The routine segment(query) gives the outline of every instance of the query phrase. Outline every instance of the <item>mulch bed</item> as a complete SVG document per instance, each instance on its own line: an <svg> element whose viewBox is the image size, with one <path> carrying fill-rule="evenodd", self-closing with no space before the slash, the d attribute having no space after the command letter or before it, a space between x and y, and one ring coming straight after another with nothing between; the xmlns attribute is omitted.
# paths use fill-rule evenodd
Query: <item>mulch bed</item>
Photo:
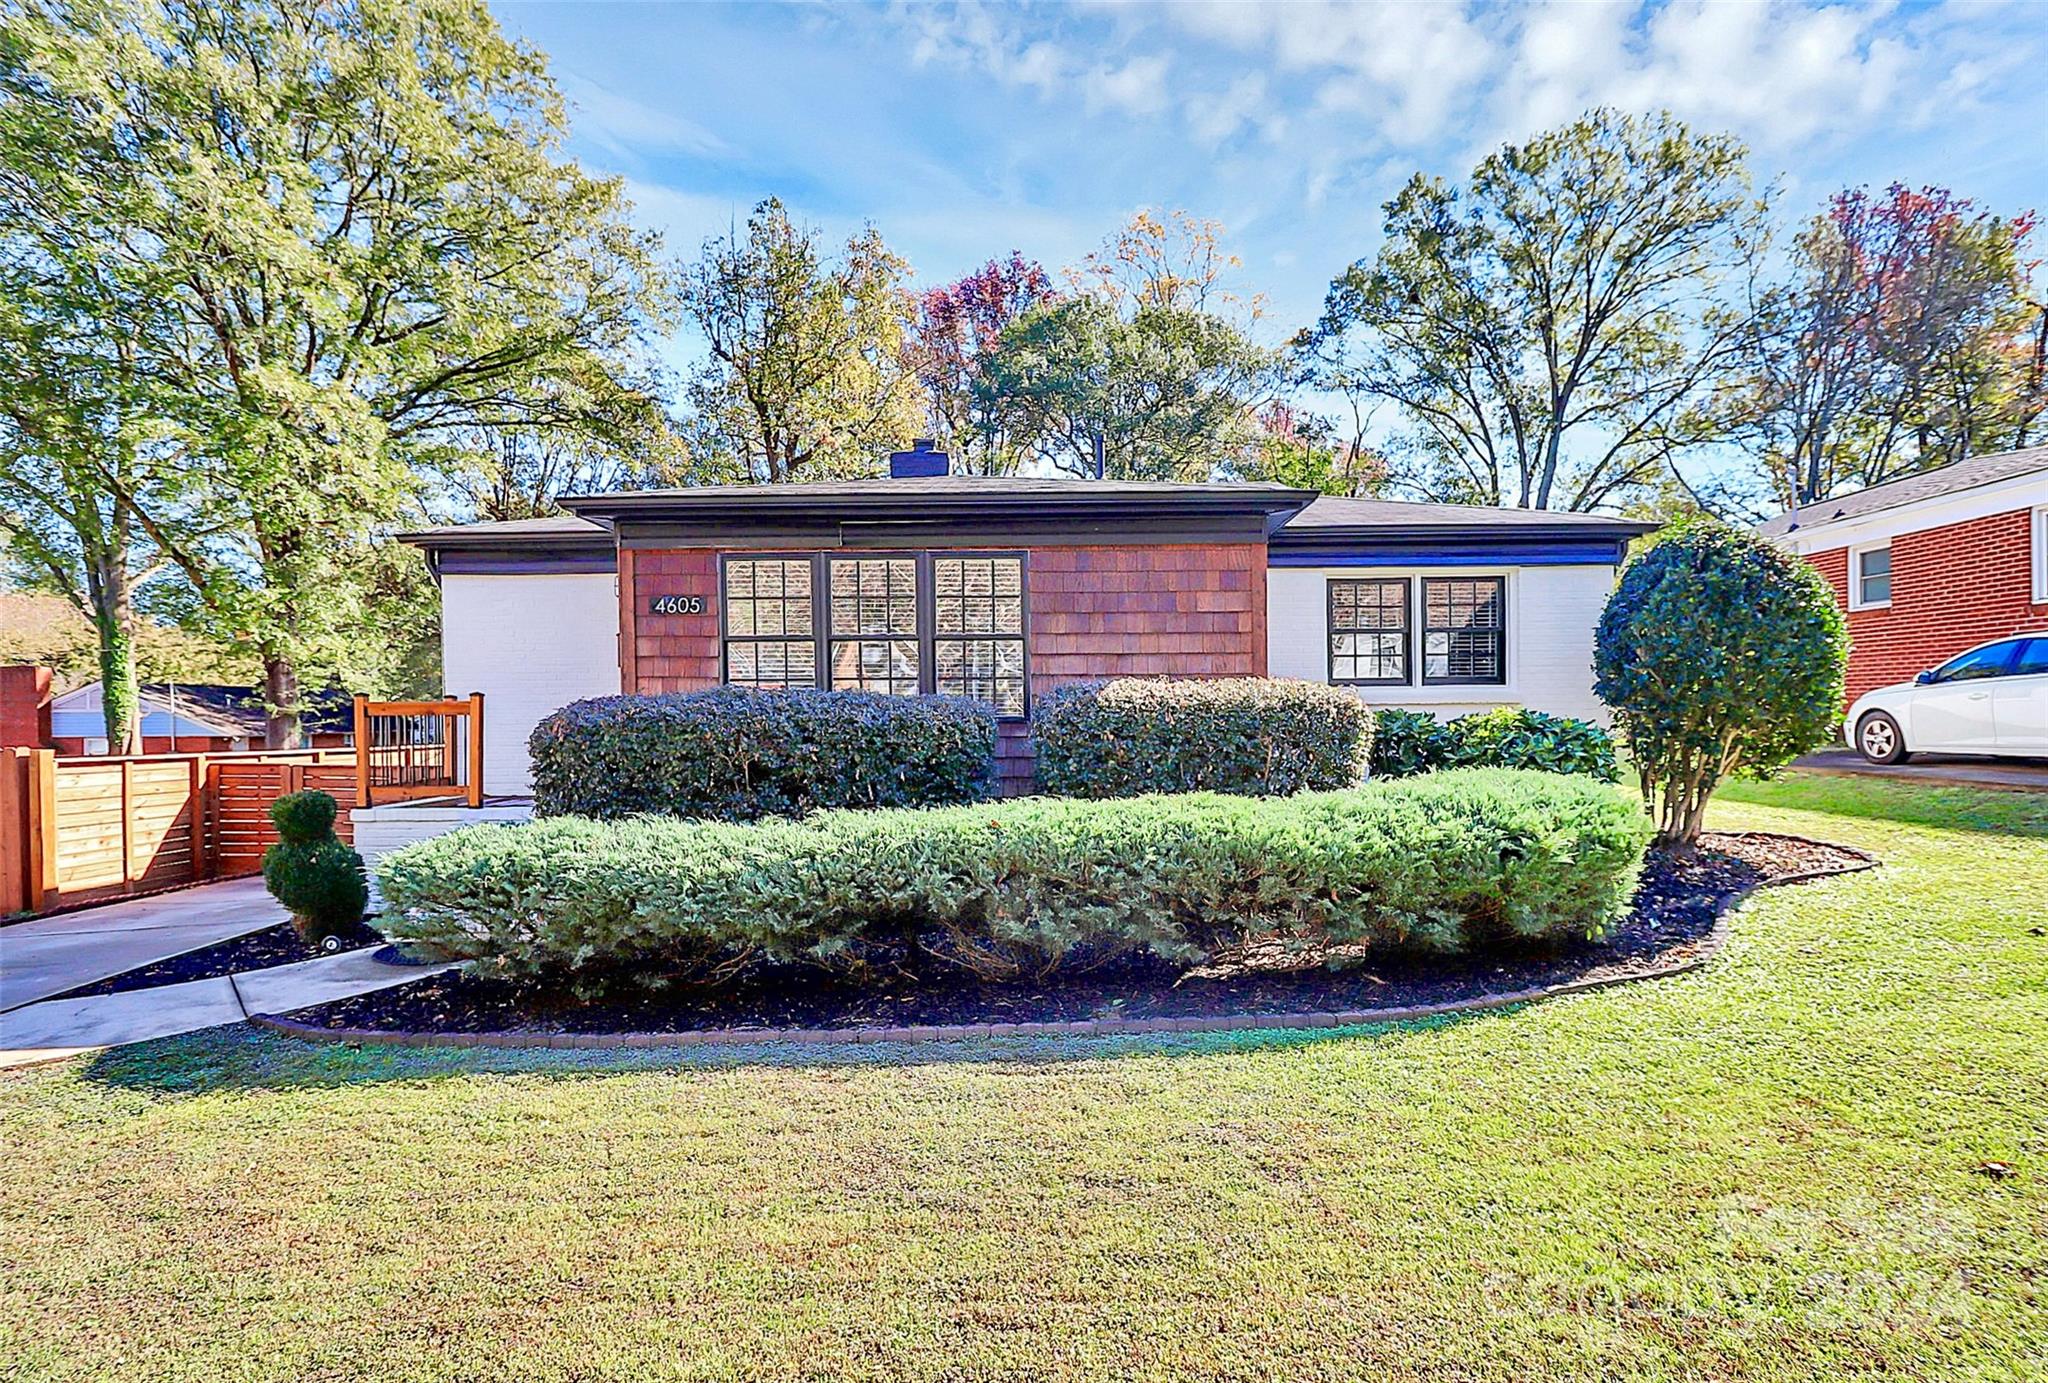
<svg viewBox="0 0 2048 1383"><path fill-rule="evenodd" d="M289 922L188 952L72 990L59 997L70 998L111 994L228 975L318 958L325 953L303 942ZM360 922L345 939L344 950L382 942L382 935Z"/></svg>
<svg viewBox="0 0 2048 1383"><path fill-rule="evenodd" d="M961 974L908 976L857 983L821 977L815 972L763 967L718 988L684 986L586 1003L530 992L456 971L299 1011L293 1020L318 1028L421 1033L683 1033L722 1029L852 1029L1120 1019L1194 1018L1450 1004L1552 985L1617 979L1658 971L1701 953L1719 915L1741 892L1779 879L1866 867L1870 858L1850 849L1763 833L1710 834L1690 861L1652 852L1629 917L1606 942L1520 947L1479 956L1361 955L1351 963L1276 970L1272 956L1250 955L1192 977L1148 960L1132 960L1082 975L1030 983L991 983Z"/></svg>

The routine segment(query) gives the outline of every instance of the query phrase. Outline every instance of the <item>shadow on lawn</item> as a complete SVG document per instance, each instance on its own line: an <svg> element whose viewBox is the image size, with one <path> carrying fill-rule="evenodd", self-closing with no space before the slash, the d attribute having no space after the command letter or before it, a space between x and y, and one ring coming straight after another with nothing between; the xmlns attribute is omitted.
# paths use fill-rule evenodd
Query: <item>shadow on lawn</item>
<svg viewBox="0 0 2048 1383"><path fill-rule="evenodd" d="M187 1096L227 1091L305 1089L493 1074L539 1075L575 1079L643 1071L699 1071L709 1073L751 1068L870 1067L1059 1062L1139 1055L1179 1057L1311 1047L1334 1041L1383 1036L1402 1030L1419 1033L1455 1024L1493 1019L1518 1011L1519 1006L1402 1022L1322 1029L1253 1029L1208 1033L1057 1038L989 1038L902 1044L765 1044L729 1047L576 1049L412 1048L301 1041L242 1026L227 1026L103 1051L88 1059L82 1073L88 1081L156 1095Z"/></svg>
<svg viewBox="0 0 2048 1383"><path fill-rule="evenodd" d="M1722 784L1715 801L1810 812L1940 830L2048 839L2048 793L1990 790L1959 786L1940 786L1894 780L1811 774L1793 770L1771 781L1735 780Z"/></svg>

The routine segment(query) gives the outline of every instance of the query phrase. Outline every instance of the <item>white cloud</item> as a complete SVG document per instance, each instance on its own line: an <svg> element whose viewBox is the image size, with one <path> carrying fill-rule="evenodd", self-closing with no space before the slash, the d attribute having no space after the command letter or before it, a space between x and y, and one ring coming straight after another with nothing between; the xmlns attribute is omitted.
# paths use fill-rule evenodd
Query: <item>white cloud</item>
<svg viewBox="0 0 2048 1383"><path fill-rule="evenodd" d="M1168 60L1162 56L1133 57L1119 67L1098 66L1082 79L1084 99L1091 109L1114 107L1135 114L1155 114L1166 106L1168 97L1167 84Z"/></svg>
<svg viewBox="0 0 2048 1383"><path fill-rule="evenodd" d="M635 99L572 74L562 72L557 79L571 108L575 131L617 157L628 160L651 153L681 153L695 156L718 157L731 153L730 145L709 130L693 121L669 111L660 110Z"/></svg>

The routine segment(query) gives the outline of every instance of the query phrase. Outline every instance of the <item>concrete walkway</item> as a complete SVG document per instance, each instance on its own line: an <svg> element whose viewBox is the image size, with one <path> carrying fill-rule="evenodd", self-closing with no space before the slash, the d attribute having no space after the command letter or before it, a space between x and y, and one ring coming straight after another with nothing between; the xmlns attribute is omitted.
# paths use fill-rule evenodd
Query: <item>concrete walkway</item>
<svg viewBox="0 0 2048 1383"><path fill-rule="evenodd" d="M0 1013L0 1068L42 1062L106 1047L163 1037L243 1020L253 1014L279 1014L336 999L387 988L451 968L453 964L415 967L385 965L370 959L379 947L367 947L348 953L238 974L107 995L44 1001Z"/></svg>
<svg viewBox="0 0 2048 1383"><path fill-rule="evenodd" d="M2048 792L2048 760L1915 754L1908 762L1889 766L1872 764L1850 749L1842 748L1821 751L1795 761L1793 767L1810 772L1838 776L1894 779L1936 785L1951 785L2017 791Z"/></svg>
<svg viewBox="0 0 2048 1383"><path fill-rule="evenodd" d="M126 900L0 927L0 1011L11 1009L214 943L285 922L287 913L266 893L261 877L252 876L136 899Z"/></svg>

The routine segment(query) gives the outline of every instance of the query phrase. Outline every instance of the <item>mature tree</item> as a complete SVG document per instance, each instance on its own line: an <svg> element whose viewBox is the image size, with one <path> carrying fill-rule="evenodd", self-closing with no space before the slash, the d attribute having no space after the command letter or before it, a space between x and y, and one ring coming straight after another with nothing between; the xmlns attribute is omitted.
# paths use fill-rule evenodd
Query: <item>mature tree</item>
<svg viewBox="0 0 2048 1383"><path fill-rule="evenodd" d="M1709 520L1695 520L1668 530L1627 564L1597 626L1595 657L1596 692L1612 708L1663 843L1688 848L1698 839L1709 799L1722 779L1740 772L1767 773L1834 738L1843 699L1847 651L1846 622L1826 581L1813 566L1756 535Z"/></svg>
<svg viewBox="0 0 2048 1383"><path fill-rule="evenodd" d="M471 427L456 433L443 487L429 497L428 510L440 521L499 521L525 519L561 513L558 502L564 495L679 485L702 479L681 436L650 390L633 404L617 407L601 428L520 427Z"/></svg>
<svg viewBox="0 0 2048 1383"><path fill-rule="evenodd" d="M917 427L916 381L904 362L904 341L912 310L905 264L870 226L848 241L841 260L828 261L814 229L794 223L781 201L771 198L757 205L744 230L706 243L699 258L680 271L684 312L703 339L709 358L688 385L696 447L746 480L777 482L870 472L883 452L908 440Z"/></svg>
<svg viewBox="0 0 2048 1383"><path fill-rule="evenodd" d="M1050 277L1042 266L1014 251L1005 259L994 259L961 279L918 295L916 319L905 347L906 360L923 390L928 430L952 455L955 467L966 474L1013 474L1024 458L1027 440L1014 435L1001 399L975 388L984 359L1000 345L1002 332L1031 309L1055 298Z"/></svg>
<svg viewBox="0 0 2048 1383"><path fill-rule="evenodd" d="M196 532L174 529L162 500L124 491L145 534L194 586L216 628L245 632L264 662L274 744L297 742L300 669L342 666L362 640L363 568L375 566L377 530L409 501L419 462L444 460L453 430L465 427L581 428L620 403L617 381L650 293L650 244L628 228L619 183L588 178L559 155L562 107L537 54L506 40L476 0L197 3L133 0L86 6L34 0L9 18L10 130L35 139L55 173L18 165L36 186L101 171L128 194L102 205L82 200L87 242L114 246L108 261L153 277L159 310L132 339L162 432L154 443L207 518Z"/></svg>
<svg viewBox="0 0 2048 1383"><path fill-rule="evenodd" d="M1387 478L1383 457L1339 435L1338 427L1328 418L1276 401L1257 415L1258 433L1246 451L1223 468L1230 479L1284 485L1334 496L1355 497L1374 494Z"/></svg>
<svg viewBox="0 0 2048 1383"><path fill-rule="evenodd" d="M1329 375L1397 405L1410 426L1396 453L1403 488L1434 498L1548 509L1589 510L1618 503L1665 472L1682 448L1717 437L1718 423L1706 410L1714 380L1739 357L1749 315L1730 285L1748 276L1762 237L1764 203L1752 196L1744 147L1731 137L1697 134L1668 115L1640 119L1600 109L1523 145L1508 145L1481 162L1464 190L1419 174L1386 207L1385 241L1375 260L1357 262L1333 283L1320 321L1299 344Z"/></svg>
<svg viewBox="0 0 2048 1383"><path fill-rule="evenodd" d="M1791 276L1765 303L1751 368L1732 389L1752 415L1747 436L1780 503L1806 503L1985 450L2023 445L2043 405L2042 365L2048 337L2048 312L2027 297L2025 248L2033 217L2000 218L1943 189L1892 186L1879 196L1859 188L1836 195L1795 241Z"/></svg>

